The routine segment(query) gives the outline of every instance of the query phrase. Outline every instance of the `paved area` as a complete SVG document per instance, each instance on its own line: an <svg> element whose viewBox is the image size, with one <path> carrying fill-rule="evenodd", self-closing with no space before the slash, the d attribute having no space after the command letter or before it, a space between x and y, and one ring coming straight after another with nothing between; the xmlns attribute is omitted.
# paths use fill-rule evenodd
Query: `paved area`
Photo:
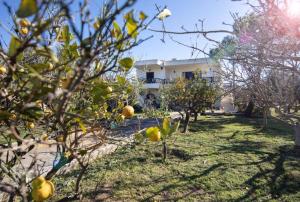
<svg viewBox="0 0 300 202"><path fill-rule="evenodd" d="M153 126L158 125L161 120L157 119L147 119L143 120L134 119L130 120L127 120L121 125L116 129L113 130L113 136L128 137L129 137L133 134L143 129Z"/></svg>
<svg viewBox="0 0 300 202"><path fill-rule="evenodd" d="M108 138L105 140L102 138L92 134L88 134L81 140L80 144L80 148L89 148L95 145L101 145L94 148L91 153L88 153L89 161L102 156L110 153L114 151L121 145L123 145L131 141L134 134L139 131L148 127L158 124L159 120L154 119L150 119L142 120L133 119L131 120L127 120L121 125L114 129L108 134ZM19 165L13 168L17 172L28 172L30 177L31 178L41 174L45 174L53 168L55 160L59 159L59 155L57 152L59 146L58 146L54 140L50 140L45 144L39 144L32 150L21 159ZM76 163L71 163L62 170L67 171L74 167ZM7 157L3 154L0 158L4 158Z"/></svg>

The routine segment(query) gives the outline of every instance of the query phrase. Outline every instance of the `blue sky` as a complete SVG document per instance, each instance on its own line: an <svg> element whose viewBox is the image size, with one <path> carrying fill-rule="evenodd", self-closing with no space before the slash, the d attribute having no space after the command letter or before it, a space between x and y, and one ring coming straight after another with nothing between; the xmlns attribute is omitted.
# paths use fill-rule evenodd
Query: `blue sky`
<svg viewBox="0 0 300 202"><path fill-rule="evenodd" d="M242 15L249 11L250 7L244 3L246 1L238 2L232 2L229 0L140 0L135 7L146 12L150 16L155 14L156 10L155 5L156 4L162 7L166 6L172 11L172 16L165 20L166 30L180 31L182 26L192 31L199 19L205 19L204 26L207 29L230 29L230 27L223 25L223 22L232 24L233 20L230 13L238 13ZM174 58L181 59L187 59L198 55L191 56L191 50L175 43L172 41L167 39L165 43L161 42L162 35L153 33L149 31L143 34L143 36L149 36L154 35L154 37L137 48L133 51L133 55L139 59L170 59ZM213 45L202 39L197 40L194 35L186 35L184 36L176 36L176 39L181 41L181 42L189 44L197 42L198 47L207 47L207 51ZM162 28L161 22L157 21L151 25L151 28L160 29ZM224 35L214 35L214 38L218 39L222 39ZM199 54L198 57L203 57L203 54Z"/></svg>
<svg viewBox="0 0 300 202"><path fill-rule="evenodd" d="M230 27L222 24L223 22L228 23L232 23L232 18L230 12L235 13L244 14L249 10L249 6L245 4L245 1L237 2L233 2L230 0L139 0L133 8L137 11L144 11L149 16L153 16L157 13L155 4L161 7L167 6L172 11L172 16L165 20L166 29L173 31L180 31L182 25L187 29L193 30L199 19L205 19L204 27L207 29L230 29ZM162 34L146 31L140 35L143 38L153 35L153 38L145 42L133 50L130 54L139 60L142 59L170 59L174 58L181 59L185 58L186 59L191 58L191 50L173 42L167 38L164 44L161 40ZM202 39L196 40L195 36L189 35L183 36L176 36L176 39L188 44L194 43L197 41L199 47L207 47L207 51L213 45ZM3 0L0 0L0 15L1 23L6 24L10 21L6 9L3 5ZM90 0L91 10L96 13L100 7L103 0ZM20 0L5 0L16 10ZM158 29L162 28L161 22L157 20L151 25L151 28ZM6 38L4 30L0 28L0 34ZM213 36L217 39L222 39L223 35ZM200 53L197 57L204 57ZM197 55L192 56L196 57Z"/></svg>

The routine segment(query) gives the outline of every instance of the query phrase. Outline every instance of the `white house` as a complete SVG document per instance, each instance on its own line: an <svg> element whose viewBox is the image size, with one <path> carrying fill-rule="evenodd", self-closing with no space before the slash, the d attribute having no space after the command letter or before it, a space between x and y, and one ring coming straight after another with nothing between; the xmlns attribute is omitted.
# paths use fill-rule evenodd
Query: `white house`
<svg viewBox="0 0 300 202"><path fill-rule="evenodd" d="M141 102L146 99L151 97L154 98L159 96L159 89L162 84L166 84L179 77L184 77L188 79L193 78L194 72L201 72L202 78L206 79L210 82L214 82L218 79L218 75L216 72L220 71L220 66L215 63L212 59L208 58L198 58L196 59L189 59L181 60L173 59L169 61L159 60L147 60L137 61L135 65L137 78L141 81L143 81L143 88L145 89L145 93Z"/></svg>

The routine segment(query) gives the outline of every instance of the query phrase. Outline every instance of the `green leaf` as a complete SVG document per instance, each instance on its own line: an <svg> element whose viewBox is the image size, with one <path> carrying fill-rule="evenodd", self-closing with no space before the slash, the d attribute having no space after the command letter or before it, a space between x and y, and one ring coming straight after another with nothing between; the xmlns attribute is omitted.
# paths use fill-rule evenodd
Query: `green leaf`
<svg viewBox="0 0 300 202"><path fill-rule="evenodd" d="M118 83L120 86L127 84L126 83L126 78L119 75L118 74L116 78Z"/></svg>
<svg viewBox="0 0 300 202"><path fill-rule="evenodd" d="M137 37L138 33L137 28L138 30L138 25L133 16L132 12L131 12L127 14L126 13L125 19L127 20L126 22L126 26L128 34L132 37L135 38Z"/></svg>
<svg viewBox="0 0 300 202"><path fill-rule="evenodd" d="M57 36L57 40L60 42L64 42L68 44L70 43L70 42L74 37L70 31L69 30L69 26L65 25L67 26L65 26L61 29L60 30Z"/></svg>
<svg viewBox="0 0 300 202"><path fill-rule="evenodd" d="M125 57L127 58L124 58L119 61L119 65L125 69L125 71L127 71L133 67L134 63L133 59L129 57Z"/></svg>
<svg viewBox="0 0 300 202"><path fill-rule="evenodd" d="M175 123L171 126L170 131L170 135L174 133L175 132L177 132L180 125L180 121L179 121Z"/></svg>
<svg viewBox="0 0 300 202"><path fill-rule="evenodd" d="M139 15L139 19L143 21L144 20L148 17L145 13L141 11Z"/></svg>
<svg viewBox="0 0 300 202"><path fill-rule="evenodd" d="M46 30L49 26L50 24L51 26L52 20L48 19L49 20L43 21L38 25L40 26L37 26L37 30L34 32L34 36L38 36L39 35Z"/></svg>
<svg viewBox="0 0 300 202"><path fill-rule="evenodd" d="M140 143L144 141L145 139L146 138L142 135L144 134L138 133L134 135L134 138L135 142Z"/></svg>
<svg viewBox="0 0 300 202"><path fill-rule="evenodd" d="M23 18L28 17L38 12L38 8L36 0L21 0L21 3L17 12L16 11L16 15L20 18Z"/></svg>
<svg viewBox="0 0 300 202"><path fill-rule="evenodd" d="M0 110L0 120L6 120L10 118L11 114L9 112Z"/></svg>
<svg viewBox="0 0 300 202"><path fill-rule="evenodd" d="M87 133L87 129L84 124L80 118L75 118L75 120L79 125L79 126L81 129L83 134L86 134Z"/></svg>
<svg viewBox="0 0 300 202"><path fill-rule="evenodd" d="M44 70L49 68L49 64L47 63L38 63L36 64L32 64L31 66L36 72L40 72Z"/></svg>
<svg viewBox="0 0 300 202"><path fill-rule="evenodd" d="M21 45L21 41L17 38L13 36L10 42L8 53L8 56L11 57L16 54L17 50Z"/></svg>
<svg viewBox="0 0 300 202"><path fill-rule="evenodd" d="M120 27L116 21L113 22L113 26L112 35L113 37L118 39L122 37L122 32Z"/></svg>
<svg viewBox="0 0 300 202"><path fill-rule="evenodd" d="M161 130L163 136L165 136L169 135L171 130L170 125L170 119L165 117L163 120L163 122Z"/></svg>
<svg viewBox="0 0 300 202"><path fill-rule="evenodd" d="M93 84L92 83L92 87L90 93L94 103L97 104L104 101L107 96L108 96L108 92L106 91L107 85L103 82L99 80L95 80Z"/></svg>

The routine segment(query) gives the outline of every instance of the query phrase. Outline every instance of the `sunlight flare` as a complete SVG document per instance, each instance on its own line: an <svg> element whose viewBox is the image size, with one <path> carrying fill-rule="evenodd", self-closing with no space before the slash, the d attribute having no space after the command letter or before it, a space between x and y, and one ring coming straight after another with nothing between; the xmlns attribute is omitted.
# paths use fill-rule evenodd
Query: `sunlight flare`
<svg viewBox="0 0 300 202"><path fill-rule="evenodd" d="M288 0L287 3L287 14L291 17L296 18L294 17L300 18L300 0Z"/></svg>

